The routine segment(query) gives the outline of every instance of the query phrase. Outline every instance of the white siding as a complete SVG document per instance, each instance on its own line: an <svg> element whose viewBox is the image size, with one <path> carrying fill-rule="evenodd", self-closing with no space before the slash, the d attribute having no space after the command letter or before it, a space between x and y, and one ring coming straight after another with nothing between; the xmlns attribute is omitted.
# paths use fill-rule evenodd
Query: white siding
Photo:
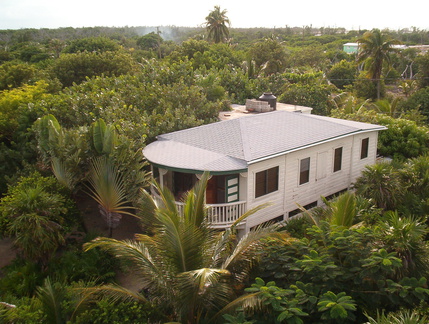
<svg viewBox="0 0 429 324"><path fill-rule="evenodd" d="M246 225L246 231L252 227L280 216L287 218L289 212L298 208L298 204L304 206L316 201L321 205L321 196L325 197L347 188L354 182L366 165L376 163L377 132L369 132L343 138L294 152L278 157L250 165L248 169L247 179L247 195L248 209L252 208L267 202L272 204L248 218ZM254 185L256 173L277 166L279 167L279 190L255 199ZM310 157L310 178L308 183L299 185L300 160ZM343 147L341 171L333 172L334 162L334 150L339 147ZM369 138L368 157L361 160L361 143L363 138Z"/></svg>

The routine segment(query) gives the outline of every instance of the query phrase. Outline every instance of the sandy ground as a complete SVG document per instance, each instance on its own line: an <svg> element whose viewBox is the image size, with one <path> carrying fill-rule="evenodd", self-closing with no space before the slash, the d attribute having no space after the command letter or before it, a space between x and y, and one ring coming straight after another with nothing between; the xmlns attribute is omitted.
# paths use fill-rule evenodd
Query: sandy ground
<svg viewBox="0 0 429 324"><path fill-rule="evenodd" d="M88 232L96 233L101 236L108 236L109 232L109 229L106 223L102 218L99 213L97 205L93 200L85 198L80 198L78 201L78 206L84 219L84 225ZM124 215L118 227L113 230L112 237L119 240L128 239L132 239L135 233L141 232L137 219L132 216ZM15 258L16 254L13 248L12 241L10 238L0 239L0 277L2 268L10 263ZM117 272L117 282L126 288L137 291L140 289L140 285L135 275L131 273L127 273Z"/></svg>

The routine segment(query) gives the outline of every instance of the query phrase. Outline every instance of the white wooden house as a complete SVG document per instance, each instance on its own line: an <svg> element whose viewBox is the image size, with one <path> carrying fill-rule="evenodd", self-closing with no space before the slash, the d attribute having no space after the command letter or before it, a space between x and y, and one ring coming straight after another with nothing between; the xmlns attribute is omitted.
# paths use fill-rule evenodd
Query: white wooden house
<svg viewBox="0 0 429 324"><path fill-rule="evenodd" d="M266 202L271 202L270 206L249 217L241 227L245 232L257 225L272 220L285 220L299 213L298 204L309 208L322 204L321 196L329 198L349 188L367 164L375 164L376 156L378 132L386 127L369 124L314 115L282 111L273 111L219 122L161 135L142 152L153 167L154 174L162 186L167 186L175 194L179 207L181 195L192 187L204 171L209 171L211 175L206 192L206 201L209 207L209 215L212 226L218 228L226 228L245 211Z"/></svg>

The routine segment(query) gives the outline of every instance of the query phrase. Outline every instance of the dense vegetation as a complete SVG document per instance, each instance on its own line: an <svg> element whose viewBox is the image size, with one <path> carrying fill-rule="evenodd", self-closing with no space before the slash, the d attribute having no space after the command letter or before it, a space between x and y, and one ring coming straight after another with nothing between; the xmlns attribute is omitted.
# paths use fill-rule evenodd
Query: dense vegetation
<svg viewBox="0 0 429 324"><path fill-rule="evenodd" d="M0 237L10 237L18 254L13 263L0 270L0 322L11 323L149 323L179 321L185 323L223 322L232 323L343 323L352 322L391 323L394 318L411 316L427 323L429 294L427 280L429 273L428 216L429 208L429 70L429 55L412 48L400 51L392 49L391 44L416 45L429 42L429 32L422 30L380 31L346 31L340 28L265 28L237 29L229 28L225 9L216 8L206 19L206 28L64 28L53 30L2 30L0 37ZM328 202L326 208L304 212L304 216L285 225L260 228L238 242L234 228L218 233L210 229L204 221L203 193L204 179L187 197L187 217L180 217L168 192L163 192L165 206L158 207L139 189L149 187L150 175L140 150L160 134L216 121L218 112L259 96L265 91L272 91L281 102L313 107L313 113L385 125L389 128L379 135L379 154L392 159L392 163L381 163L367 168L355 185L355 191ZM142 224L137 240L123 241L99 237L85 228L79 206L87 198L97 201L100 213L112 234L124 215L137 215ZM140 274L144 288L139 292L130 291L115 284L115 274L132 268ZM366 45L359 56L342 52L343 43L359 41ZM110 255L122 255L120 263Z"/></svg>

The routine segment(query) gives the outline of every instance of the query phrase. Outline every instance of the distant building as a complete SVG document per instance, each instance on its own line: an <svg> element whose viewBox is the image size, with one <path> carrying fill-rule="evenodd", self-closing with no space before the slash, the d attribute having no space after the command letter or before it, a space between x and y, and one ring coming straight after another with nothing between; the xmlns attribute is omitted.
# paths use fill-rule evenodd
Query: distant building
<svg viewBox="0 0 429 324"><path fill-rule="evenodd" d="M429 49L429 45L416 45L412 46L402 45L392 45L392 47L401 50L409 48L413 48L423 53L426 53ZM357 54L359 50L359 43L347 43L343 44L343 51L347 53L348 54Z"/></svg>
<svg viewBox="0 0 429 324"><path fill-rule="evenodd" d="M358 52L358 43L347 43L343 45L343 51L347 53L348 54L357 54Z"/></svg>

